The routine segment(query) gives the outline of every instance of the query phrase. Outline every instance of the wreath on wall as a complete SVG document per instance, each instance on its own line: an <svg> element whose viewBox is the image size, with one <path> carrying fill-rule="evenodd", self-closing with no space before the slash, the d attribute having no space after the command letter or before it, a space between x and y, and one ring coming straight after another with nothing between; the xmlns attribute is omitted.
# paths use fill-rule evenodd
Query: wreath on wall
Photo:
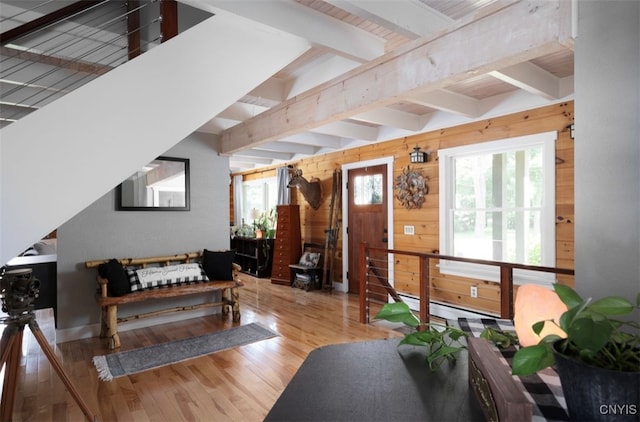
<svg viewBox="0 0 640 422"><path fill-rule="evenodd" d="M407 166L407 168L403 170L401 174L396 177L394 186L395 196L405 208L412 209L421 208L426 196L428 193L428 187L426 183L427 178L423 175L422 170L415 170Z"/></svg>

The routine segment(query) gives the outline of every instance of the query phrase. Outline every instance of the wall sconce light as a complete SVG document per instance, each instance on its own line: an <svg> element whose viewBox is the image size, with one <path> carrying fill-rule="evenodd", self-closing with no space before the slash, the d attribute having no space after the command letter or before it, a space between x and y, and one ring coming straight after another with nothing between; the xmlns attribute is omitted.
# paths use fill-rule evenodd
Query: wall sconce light
<svg viewBox="0 0 640 422"><path fill-rule="evenodd" d="M429 156L429 152L424 152L420 151L420 147L416 145L413 150L409 155L410 155L410 162L413 163L423 163L428 161Z"/></svg>

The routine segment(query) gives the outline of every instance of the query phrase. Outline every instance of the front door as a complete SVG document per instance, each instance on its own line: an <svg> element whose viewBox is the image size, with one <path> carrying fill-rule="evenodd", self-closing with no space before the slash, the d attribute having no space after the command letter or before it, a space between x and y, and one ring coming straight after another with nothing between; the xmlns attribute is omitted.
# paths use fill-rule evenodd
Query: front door
<svg viewBox="0 0 640 422"><path fill-rule="evenodd" d="M387 248L388 237L387 216L387 164L372 166L348 170L348 225L347 229L348 245L348 270L349 292L359 294L360 290L359 285L360 276L359 261L359 248L362 241L373 247ZM386 258L376 261L376 266L386 273Z"/></svg>

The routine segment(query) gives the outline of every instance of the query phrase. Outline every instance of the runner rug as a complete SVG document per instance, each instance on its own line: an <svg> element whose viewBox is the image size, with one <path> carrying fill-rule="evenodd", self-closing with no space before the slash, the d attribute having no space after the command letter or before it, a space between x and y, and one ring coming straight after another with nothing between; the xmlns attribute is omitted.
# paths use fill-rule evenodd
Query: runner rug
<svg viewBox="0 0 640 422"><path fill-rule="evenodd" d="M100 379L104 381L109 381L115 378L124 376L187 360L197 357L263 340L277 336L278 334L256 323L244 325L200 336L117 353L92 357Z"/></svg>

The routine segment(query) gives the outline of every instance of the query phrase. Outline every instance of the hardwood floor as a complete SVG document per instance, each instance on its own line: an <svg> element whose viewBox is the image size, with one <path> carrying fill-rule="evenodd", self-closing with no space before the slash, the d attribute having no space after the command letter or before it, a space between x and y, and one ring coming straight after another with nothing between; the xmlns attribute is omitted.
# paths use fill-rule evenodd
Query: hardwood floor
<svg viewBox="0 0 640 422"><path fill-rule="evenodd" d="M242 278L246 285L241 291L242 324L257 322L277 332L278 337L141 373L115 379L110 382L99 381L91 357L107 353L100 339L95 338L58 344L55 350L67 373L89 407L104 421L262 421L305 358L313 349L324 345L401 336L383 326L365 325L358 323L358 297L337 292L309 291L271 284L269 279L256 279L244 274ZM27 329L25 333L13 415L13 421L83 421L85 416L72 398ZM121 332L122 351L198 335L231 327L234 323L217 315L145 328Z"/></svg>

